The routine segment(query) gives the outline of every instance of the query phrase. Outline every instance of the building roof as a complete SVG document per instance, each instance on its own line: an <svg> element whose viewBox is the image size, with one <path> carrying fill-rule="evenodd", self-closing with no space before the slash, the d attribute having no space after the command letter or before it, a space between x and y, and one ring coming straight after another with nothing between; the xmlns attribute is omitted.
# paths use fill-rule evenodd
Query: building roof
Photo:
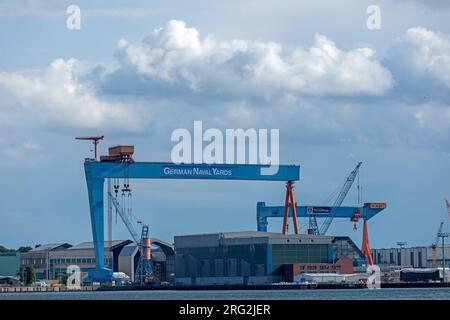
<svg viewBox="0 0 450 320"><path fill-rule="evenodd" d="M113 240L110 245L108 241L104 241L104 248L107 249L111 248L112 249L116 249L114 248L125 246L133 242L130 240ZM93 242L83 242L69 248L68 250L79 250L94 249L94 246Z"/></svg>
<svg viewBox="0 0 450 320"><path fill-rule="evenodd" d="M137 245L133 243L125 246L124 246L119 255L120 256L132 256L137 253L138 249Z"/></svg>
<svg viewBox="0 0 450 320"><path fill-rule="evenodd" d="M261 244L290 244L301 243L330 244L334 237L319 235L297 234L291 234L285 235L278 233L251 231L243 231L239 232L228 232L205 234L175 236L175 247L179 248L208 247L213 247L221 245Z"/></svg>
<svg viewBox="0 0 450 320"><path fill-rule="evenodd" d="M4 252L0 253L0 257L4 257L19 256L20 254L20 252L15 251L13 252Z"/></svg>
<svg viewBox="0 0 450 320"><path fill-rule="evenodd" d="M186 235L176 236L179 237L191 237L210 236L214 236L218 235L222 238L229 238L227 239L236 238L243 238L247 237L254 238L265 238L269 237L273 238L282 237L307 238L333 238L335 237L320 235L298 234L289 234L285 235L278 233L272 232L250 231L236 231L234 232L207 233L202 234Z"/></svg>
<svg viewBox="0 0 450 320"><path fill-rule="evenodd" d="M1 276L0 274L0 280L13 280L20 281L20 278L17 276Z"/></svg>
<svg viewBox="0 0 450 320"><path fill-rule="evenodd" d="M328 278L343 277L344 275L337 273L301 273L298 275L302 276L315 277Z"/></svg>
<svg viewBox="0 0 450 320"><path fill-rule="evenodd" d="M59 250L63 250L71 247L73 245L71 245L67 243L50 243L52 244L47 244L41 245L29 251L30 252L48 251Z"/></svg>
<svg viewBox="0 0 450 320"><path fill-rule="evenodd" d="M428 246L416 246L406 247L400 248L399 246L395 247L386 248L371 248L371 250L382 250L386 251L391 250L395 251L396 250L407 250L426 249L430 249L433 247L430 245ZM442 250L442 244L440 243L438 243L436 247L437 248L441 250ZM446 249L450 248L450 244L445 244L445 249Z"/></svg>

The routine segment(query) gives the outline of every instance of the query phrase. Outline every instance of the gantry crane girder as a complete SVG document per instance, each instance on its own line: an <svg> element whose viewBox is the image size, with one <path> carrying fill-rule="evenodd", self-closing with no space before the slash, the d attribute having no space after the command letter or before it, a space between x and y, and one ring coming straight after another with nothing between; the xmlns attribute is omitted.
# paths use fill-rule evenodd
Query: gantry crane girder
<svg viewBox="0 0 450 320"><path fill-rule="evenodd" d="M162 179L226 180L269 181L298 181L300 174L300 167L297 165L279 165L276 173L267 175L267 171L273 173L269 165L231 164L176 164L168 162L117 162L97 161L94 159L86 159L84 166L88 192L90 211L91 224L96 262L96 268L89 273L89 277L92 281L101 282L109 282L112 275L112 270L105 268L104 259L104 183L106 178L149 179Z"/></svg>
<svg viewBox="0 0 450 320"><path fill-rule="evenodd" d="M363 207L353 207L313 206L297 206L296 214L298 218L310 218L308 217L325 218L329 217L338 218L346 218L352 221L358 221L359 219L368 220L375 216L387 207L386 203L365 203ZM260 231L267 232L268 218L283 218L285 206L266 206L265 202L257 202L257 230ZM292 210L289 210L289 216L292 217Z"/></svg>

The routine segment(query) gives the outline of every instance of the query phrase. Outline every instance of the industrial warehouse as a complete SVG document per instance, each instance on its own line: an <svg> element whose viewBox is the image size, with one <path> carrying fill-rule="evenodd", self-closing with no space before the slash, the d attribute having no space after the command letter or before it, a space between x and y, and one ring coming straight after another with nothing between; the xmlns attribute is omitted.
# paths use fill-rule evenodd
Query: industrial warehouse
<svg viewBox="0 0 450 320"><path fill-rule="evenodd" d="M176 259L175 283L186 284L214 285L221 284L269 284L284 281L292 282L293 272L331 272L338 273L342 272L353 273L352 261L363 261L362 254L349 238L338 238L326 236L302 235L283 235L275 233L255 232L233 232L227 233L181 236L175 237ZM344 257L348 260L345 266Z"/></svg>

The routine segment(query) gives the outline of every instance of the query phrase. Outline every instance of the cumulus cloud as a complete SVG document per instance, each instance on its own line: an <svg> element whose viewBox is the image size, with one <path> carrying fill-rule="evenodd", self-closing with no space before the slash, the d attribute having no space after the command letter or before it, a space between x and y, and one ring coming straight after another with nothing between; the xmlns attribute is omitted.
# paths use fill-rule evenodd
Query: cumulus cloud
<svg viewBox="0 0 450 320"><path fill-rule="evenodd" d="M405 34L401 36L391 50L388 63L393 71L396 79L398 78L399 82L405 84L420 85L422 89L431 85L438 86L450 87L450 39L448 35L437 33L422 27L414 27L408 29Z"/></svg>
<svg viewBox="0 0 450 320"><path fill-rule="evenodd" d="M0 106L0 118L22 117L49 126L70 126L82 128L95 128L105 126L138 125L137 117L133 114L133 110L127 110L126 106L116 101L112 102L99 98L96 94L95 89L86 83L79 80L79 77L87 67L74 58L66 61L62 59L57 59L45 70L30 72L0 72L0 93L6 98Z"/></svg>
<svg viewBox="0 0 450 320"><path fill-rule="evenodd" d="M448 87L450 87L450 41L449 37L434 32L421 27L409 28L408 30L403 38L404 41L412 47L410 58L411 64L419 72L431 75L443 83Z"/></svg>
<svg viewBox="0 0 450 320"><path fill-rule="evenodd" d="M376 58L374 50L364 47L344 51L339 49L334 42L322 35L316 33L314 43L309 49L298 47L290 53L284 53L281 44L274 42L265 42L236 39L219 41L212 35L201 37L197 29L186 26L184 21L171 20L164 28L158 29L140 43L130 43L123 39L119 41L116 55L120 63L119 74L125 70L135 72L148 84L147 93L152 93L156 83L165 85L175 90L188 91L192 93L210 94L225 96L261 96L265 98L280 94L333 95L381 95L394 86L390 72L381 65Z"/></svg>
<svg viewBox="0 0 450 320"><path fill-rule="evenodd" d="M415 95L413 105L404 99L400 88L406 80L419 87L424 85L405 71L412 70L419 75L425 74L448 87L448 40L445 36L419 27L409 29L396 44L394 59L388 60L395 70L393 78L386 66L378 61L373 50L363 47L347 50L339 49L334 42L322 35L316 33L314 43L310 48L298 47L285 54L280 43L235 39L218 41L212 34L202 37L198 31L183 22L172 20L137 44L120 39L116 53L117 60L114 67L87 64L74 59L53 61L45 70L22 72L0 72L0 93L3 98L0 108L0 124L21 123L24 118L43 127L64 127L123 131L151 129L160 133L200 119L208 122L207 126L228 127L278 127L291 137L300 136L314 143L353 143L389 145L419 142L432 148L434 142L447 145L440 137L449 135L450 129L449 99L417 100ZM269 101L262 112L260 101ZM405 90L409 96L421 90ZM403 66L404 70L396 69L395 66ZM209 101L193 100L192 97Z"/></svg>

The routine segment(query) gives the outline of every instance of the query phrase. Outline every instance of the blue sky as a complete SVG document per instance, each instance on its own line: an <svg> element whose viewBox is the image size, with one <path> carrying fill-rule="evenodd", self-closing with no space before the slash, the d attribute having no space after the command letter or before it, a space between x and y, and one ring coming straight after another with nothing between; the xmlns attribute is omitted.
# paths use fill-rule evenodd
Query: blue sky
<svg viewBox="0 0 450 320"><path fill-rule="evenodd" d="M79 135L104 134L108 137L99 149L104 153L107 146L123 143L136 145L136 159L146 161L169 161L171 148L170 133L177 128L192 128L194 120L202 120L205 127L230 128L280 128L280 162L301 164L301 179L296 188L297 200L304 204L320 204L341 184L358 161L363 161L361 173L365 201L386 201L389 209L370 221L369 228L372 247L394 246L400 240L412 245L429 245L446 214L443 198L450 195L450 7L446 1L365 1L347 0L331 4L327 1L189 1L75 1L81 8L81 30L67 30L65 9L74 1L24 1L1 1L0 8L0 172L2 179L0 214L0 244L11 247L61 241L73 243L89 240L91 236L87 197L82 162L89 153L89 146L72 139ZM135 181L134 214L149 224L153 235L169 241L177 234L255 229L256 201L281 205L284 196L282 183L248 183L184 181ZM381 30L368 30L366 9L372 3L381 7ZM349 235L359 244L362 232L353 232L350 221L336 221L330 230L332 234ZM114 238L130 238L119 221L114 227ZM356 191L351 190L345 204L356 204ZM280 221L270 221L270 231L280 231Z"/></svg>

